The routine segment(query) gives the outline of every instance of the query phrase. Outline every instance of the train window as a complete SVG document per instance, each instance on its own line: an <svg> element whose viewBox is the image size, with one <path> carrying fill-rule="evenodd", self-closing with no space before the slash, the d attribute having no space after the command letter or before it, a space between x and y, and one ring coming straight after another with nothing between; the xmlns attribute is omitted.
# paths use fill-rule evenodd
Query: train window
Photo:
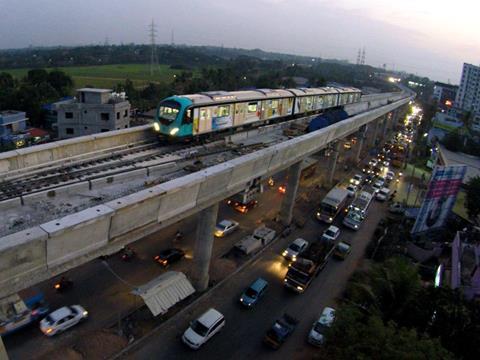
<svg viewBox="0 0 480 360"><path fill-rule="evenodd" d="M185 113L183 121L184 124L188 124L192 123L192 109L187 109L187 111Z"/></svg>
<svg viewBox="0 0 480 360"><path fill-rule="evenodd" d="M226 106L218 106L217 112L217 116L220 117L225 117L230 115L230 106L228 105L224 105Z"/></svg>
<svg viewBox="0 0 480 360"><path fill-rule="evenodd" d="M271 107L274 109L278 108L279 104L278 100L272 100L271 103Z"/></svg>
<svg viewBox="0 0 480 360"><path fill-rule="evenodd" d="M168 124L176 119L177 115L179 112L180 106L181 105L176 102L172 101L166 101L161 103L159 107L158 114L160 122Z"/></svg>
<svg viewBox="0 0 480 360"><path fill-rule="evenodd" d="M255 102L251 102L253 103L248 103L248 113L255 113L257 112L257 108L258 104Z"/></svg>

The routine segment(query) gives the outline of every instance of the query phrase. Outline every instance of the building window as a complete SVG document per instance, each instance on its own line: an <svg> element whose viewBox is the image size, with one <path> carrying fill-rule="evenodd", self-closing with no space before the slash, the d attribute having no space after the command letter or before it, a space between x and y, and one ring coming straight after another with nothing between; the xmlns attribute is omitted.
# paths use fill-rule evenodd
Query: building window
<svg viewBox="0 0 480 360"><path fill-rule="evenodd" d="M73 135L74 133L74 129L72 128L66 128L66 134Z"/></svg>
<svg viewBox="0 0 480 360"><path fill-rule="evenodd" d="M72 119L73 117L73 112L65 112L65 118L68 119Z"/></svg>
<svg viewBox="0 0 480 360"><path fill-rule="evenodd" d="M108 121L109 119L109 113L101 113L101 120Z"/></svg>
<svg viewBox="0 0 480 360"><path fill-rule="evenodd" d="M116 114L116 118L117 120L120 119L120 112L117 112Z"/></svg>
<svg viewBox="0 0 480 360"><path fill-rule="evenodd" d="M128 117L128 110L124 110L124 117Z"/></svg>
<svg viewBox="0 0 480 360"><path fill-rule="evenodd" d="M87 130L88 128L89 127L84 127L84 130Z"/></svg>
<svg viewBox="0 0 480 360"><path fill-rule="evenodd" d="M125 125L125 128L128 128L128 125Z"/></svg>
<svg viewBox="0 0 480 360"><path fill-rule="evenodd" d="M101 132L107 132L110 130L108 129L101 129Z"/></svg>

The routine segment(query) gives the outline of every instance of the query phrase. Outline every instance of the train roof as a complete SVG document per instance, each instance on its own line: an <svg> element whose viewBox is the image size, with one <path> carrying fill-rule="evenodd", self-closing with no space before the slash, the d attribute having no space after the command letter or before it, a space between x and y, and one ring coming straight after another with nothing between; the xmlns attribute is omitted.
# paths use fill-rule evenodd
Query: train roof
<svg viewBox="0 0 480 360"><path fill-rule="evenodd" d="M233 91L229 92L225 91L214 91L204 92L196 94L180 95L177 97L189 99L194 105L199 105L225 103L243 101L258 100L274 98L286 98L294 96L323 95L321 94L334 94L346 92L360 92L360 90L353 88L322 87L320 88L310 88L288 89L260 89L240 91Z"/></svg>

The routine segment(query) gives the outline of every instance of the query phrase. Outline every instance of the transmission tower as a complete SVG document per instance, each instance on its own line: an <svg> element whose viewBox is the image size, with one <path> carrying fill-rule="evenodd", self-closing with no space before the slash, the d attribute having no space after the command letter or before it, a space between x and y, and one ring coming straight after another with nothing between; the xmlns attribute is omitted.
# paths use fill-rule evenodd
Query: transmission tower
<svg viewBox="0 0 480 360"><path fill-rule="evenodd" d="M171 32L171 46L174 46L175 45L174 38L174 29L172 29Z"/></svg>
<svg viewBox="0 0 480 360"><path fill-rule="evenodd" d="M151 49L150 64L150 75L154 75L153 74L158 68L158 59L156 41L157 31L153 18L152 21L150 25L149 26L149 32Z"/></svg>
<svg viewBox="0 0 480 360"><path fill-rule="evenodd" d="M360 65L361 57L361 50L360 48L358 49L357 58L356 65Z"/></svg>
<svg viewBox="0 0 480 360"><path fill-rule="evenodd" d="M365 48L364 46L361 53L361 62L360 60L361 65L365 65L365 57L366 53Z"/></svg>

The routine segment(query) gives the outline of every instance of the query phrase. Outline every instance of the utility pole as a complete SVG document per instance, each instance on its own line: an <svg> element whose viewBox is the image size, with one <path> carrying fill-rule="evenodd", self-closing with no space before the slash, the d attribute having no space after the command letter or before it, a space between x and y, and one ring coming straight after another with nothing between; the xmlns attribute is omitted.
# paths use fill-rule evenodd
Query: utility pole
<svg viewBox="0 0 480 360"><path fill-rule="evenodd" d="M150 25L149 26L149 32L151 48L150 65L150 75L152 76L155 70L156 71L158 67L158 59L156 43L156 37L157 31L153 18L152 21Z"/></svg>

